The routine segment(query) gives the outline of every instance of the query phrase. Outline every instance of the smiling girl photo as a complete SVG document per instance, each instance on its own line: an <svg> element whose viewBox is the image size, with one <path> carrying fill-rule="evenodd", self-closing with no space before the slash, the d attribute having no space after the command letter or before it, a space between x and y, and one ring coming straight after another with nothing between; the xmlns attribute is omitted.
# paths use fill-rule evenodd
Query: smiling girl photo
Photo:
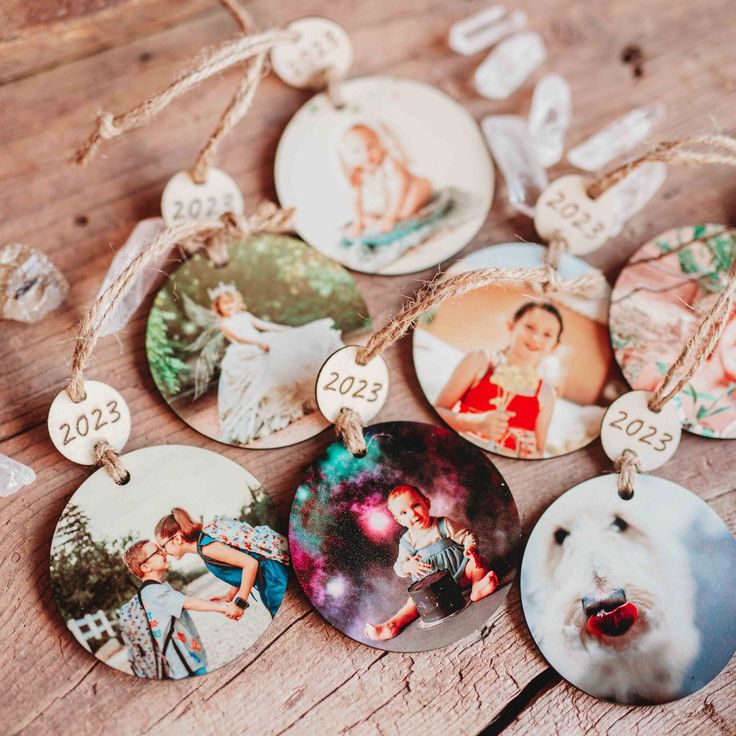
<svg viewBox="0 0 736 736"><path fill-rule="evenodd" d="M611 374L612 353L606 334L609 288L603 281L599 295L584 297L559 290L544 294L538 286L516 280L475 289L446 302L421 316L414 334L414 363L422 390L443 421L465 439L493 453L524 459L537 459L565 454L584 446L597 437L605 408L619 391ZM542 268L546 250L539 245L515 243L488 247L471 255L454 265L447 273L452 274L479 268ZM588 264L569 255L561 260L559 271L561 279L576 279L592 269Z"/></svg>

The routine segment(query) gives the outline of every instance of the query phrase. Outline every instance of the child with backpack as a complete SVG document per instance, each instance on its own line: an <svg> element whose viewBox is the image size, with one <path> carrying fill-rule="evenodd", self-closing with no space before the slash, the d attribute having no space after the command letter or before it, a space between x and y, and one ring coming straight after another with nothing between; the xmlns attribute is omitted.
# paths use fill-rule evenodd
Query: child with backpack
<svg viewBox="0 0 736 736"><path fill-rule="evenodd" d="M212 574L232 587L229 593L215 600L231 602L244 611L248 606L248 598L253 588L257 590L263 603L273 618L281 604L288 580L288 544L285 537L267 526L252 526L246 522L222 515L217 515L206 525L194 520L184 508L173 508L171 513L160 519L155 528L155 537L166 553L179 560L186 554L198 554Z"/></svg>
<svg viewBox="0 0 736 736"><path fill-rule="evenodd" d="M188 610L219 612L237 621L244 611L231 602L205 600L187 596L173 589L164 579L169 563L165 551L156 543L147 539L135 542L124 551L123 560L130 572L143 581L135 597L120 608L120 622L123 639L128 649L129 661L134 675L156 679L180 679L195 675L205 674L207 670L207 658L204 646Z"/></svg>

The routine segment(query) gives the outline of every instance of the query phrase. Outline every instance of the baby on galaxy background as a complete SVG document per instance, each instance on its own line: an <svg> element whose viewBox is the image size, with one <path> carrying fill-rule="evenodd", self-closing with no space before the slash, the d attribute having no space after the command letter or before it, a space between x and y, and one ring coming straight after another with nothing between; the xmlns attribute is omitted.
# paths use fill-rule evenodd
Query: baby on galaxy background
<svg viewBox="0 0 736 736"><path fill-rule="evenodd" d="M461 587L471 587L470 601L481 600L495 591L499 583L496 573L488 568L487 562L478 553L478 539L475 533L445 517L433 517L430 512L431 501L418 487L411 485L398 485L389 492L386 505L396 521L407 530L399 540L399 553L393 570L402 578L410 577L414 583L433 573L447 570ZM418 617L417 606L410 597L401 609L383 623L365 625L365 635L372 640L386 640L396 637L402 629Z"/></svg>

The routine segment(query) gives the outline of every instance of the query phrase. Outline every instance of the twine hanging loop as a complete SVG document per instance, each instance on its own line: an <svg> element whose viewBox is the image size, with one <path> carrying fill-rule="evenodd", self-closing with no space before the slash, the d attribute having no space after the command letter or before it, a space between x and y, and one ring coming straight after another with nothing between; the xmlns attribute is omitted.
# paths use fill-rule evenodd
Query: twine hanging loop
<svg viewBox="0 0 736 736"><path fill-rule="evenodd" d="M594 269L575 279L562 279L554 267L545 264L542 268L490 268L469 270L446 278L439 276L424 285L410 301L390 318L386 325L371 335L365 346L358 351L355 359L358 364L364 366L377 357L408 333L422 314L446 301L460 296L473 290L497 284L524 283L541 288L545 299L553 292L559 292L591 297L602 294L606 283L603 274ZM365 441L362 433L363 425L360 417L356 412L343 409L335 424L337 433L343 440L347 448L353 455L360 456L365 453Z"/></svg>
<svg viewBox="0 0 736 736"><path fill-rule="evenodd" d="M629 500L633 497L637 473L641 472L641 464L635 452L629 449L625 449L622 454L615 463L615 469L618 474L618 493L621 498L625 500Z"/></svg>

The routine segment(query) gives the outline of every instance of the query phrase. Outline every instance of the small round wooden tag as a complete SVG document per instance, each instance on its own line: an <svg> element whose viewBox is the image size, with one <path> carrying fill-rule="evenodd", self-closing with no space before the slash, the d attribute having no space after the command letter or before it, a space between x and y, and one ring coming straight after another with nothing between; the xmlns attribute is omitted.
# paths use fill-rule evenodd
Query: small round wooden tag
<svg viewBox="0 0 736 736"><path fill-rule="evenodd" d="M643 471L651 471L661 466L672 457L679 444L681 436L681 426L677 411L672 403L665 404L659 412L653 411L647 406L653 392L636 390L626 393L613 402L604 416L601 429L601 438L604 450L609 458L614 462L620 458L626 448L636 453Z"/></svg>
<svg viewBox="0 0 736 736"><path fill-rule="evenodd" d="M225 212L232 212L236 214L243 214L244 206L242 195L236 182L226 173L211 166L207 172L207 180L201 184L196 183L186 171L177 172L168 182L162 194L161 205L162 216L167 226L193 220L204 220L216 218Z"/></svg>
<svg viewBox="0 0 736 736"><path fill-rule="evenodd" d="M567 243L569 252L575 255L584 255L590 253L603 245L609 237L614 221L614 213L610 199L602 198L594 200L589 197L586 190L590 182L584 177L577 175L567 175L552 181L539 196L535 209L534 223L539 236L548 241L561 236Z"/></svg>
<svg viewBox="0 0 736 736"><path fill-rule="evenodd" d="M72 400L66 390L61 391L52 402L47 420L49 433L52 441L59 452L73 462L85 465L95 465L94 446L101 442L106 442L117 452L121 451L129 438L131 427L130 411L123 397L113 387L101 382L88 380L84 382L85 399L77 403Z"/></svg>
<svg viewBox="0 0 736 736"><path fill-rule="evenodd" d="M327 359L318 374L316 385L316 399L319 410L327 420L334 423L342 408L349 408L358 413L364 423L373 419L382 408L388 395L389 381L388 367L384 359L380 356L375 357L365 365L359 365L356 361L356 356L361 347L350 345L338 350Z"/></svg>
<svg viewBox="0 0 736 736"><path fill-rule="evenodd" d="M333 68L338 76L343 77L347 72L352 62L353 54L350 38L344 28L331 20L319 17L309 17L294 21L287 26L288 30L297 32L300 36L296 41L280 43L271 51L271 62L273 70L285 83L298 88L312 88L324 86L324 71Z"/></svg>

